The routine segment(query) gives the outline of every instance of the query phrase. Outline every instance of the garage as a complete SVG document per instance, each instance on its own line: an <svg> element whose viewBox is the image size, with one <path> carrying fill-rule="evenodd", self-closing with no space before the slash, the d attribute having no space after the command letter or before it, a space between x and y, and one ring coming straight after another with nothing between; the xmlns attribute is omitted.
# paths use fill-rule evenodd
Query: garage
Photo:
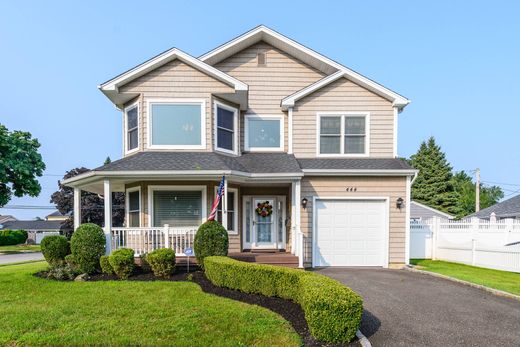
<svg viewBox="0 0 520 347"><path fill-rule="evenodd" d="M388 199L344 199L334 198L326 199L316 198L314 204L314 235L313 266L317 267L332 266L388 266Z"/></svg>

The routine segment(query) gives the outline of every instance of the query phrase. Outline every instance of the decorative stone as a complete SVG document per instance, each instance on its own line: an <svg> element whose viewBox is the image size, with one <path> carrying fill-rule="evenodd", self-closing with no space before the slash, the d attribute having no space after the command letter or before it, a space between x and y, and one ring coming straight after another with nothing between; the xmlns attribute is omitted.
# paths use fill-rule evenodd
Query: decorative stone
<svg viewBox="0 0 520 347"><path fill-rule="evenodd" d="M89 278L88 274L84 273L85 274L81 274L75 277L74 281L83 282L87 281L88 277Z"/></svg>

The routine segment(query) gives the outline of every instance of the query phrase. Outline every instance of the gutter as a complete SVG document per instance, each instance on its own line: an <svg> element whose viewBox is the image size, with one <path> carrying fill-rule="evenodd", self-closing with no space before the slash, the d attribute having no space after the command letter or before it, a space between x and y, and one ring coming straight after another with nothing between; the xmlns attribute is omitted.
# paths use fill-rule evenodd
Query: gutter
<svg viewBox="0 0 520 347"><path fill-rule="evenodd" d="M418 170L399 170L401 169L393 170L360 170L354 169L350 170L340 169L303 169L304 175L321 176L414 176L414 180L417 175Z"/></svg>

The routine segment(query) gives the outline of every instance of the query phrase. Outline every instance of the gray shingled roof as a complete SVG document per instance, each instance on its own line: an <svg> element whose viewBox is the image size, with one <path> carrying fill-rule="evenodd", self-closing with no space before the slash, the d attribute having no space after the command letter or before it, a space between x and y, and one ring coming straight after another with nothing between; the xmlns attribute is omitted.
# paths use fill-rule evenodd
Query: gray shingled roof
<svg viewBox="0 0 520 347"><path fill-rule="evenodd" d="M238 157L233 157L211 152L156 152L149 151L145 152L140 152L113 162L95 169L94 171L152 171L162 170L197 171L195 170L208 171L231 170L252 173L301 173L301 170L294 156L286 153L256 153L244 154Z"/></svg>
<svg viewBox="0 0 520 347"><path fill-rule="evenodd" d="M402 159L390 158L350 158L346 159L324 158L310 158L308 159L298 159L301 168L304 170L324 169L329 170L412 170L412 167Z"/></svg>
<svg viewBox="0 0 520 347"><path fill-rule="evenodd" d="M6 229L15 230L19 229L26 230L55 230L59 231L61 228L62 221L57 221L35 220L24 221L22 220L15 221L10 221L2 223L1 229Z"/></svg>
<svg viewBox="0 0 520 347"><path fill-rule="evenodd" d="M485 219L489 219L492 212L495 212L496 216L500 218L520 218L520 195L511 198L484 209L480 210L480 211L467 217L476 217Z"/></svg>
<svg viewBox="0 0 520 347"><path fill-rule="evenodd" d="M409 170L414 169L403 160L392 158L320 158L296 159L294 155L285 153L248 153L235 157L212 152L163 152L147 151L137 153L97 168L93 171L198 171L237 171L249 173L301 173L303 169L346 170Z"/></svg>

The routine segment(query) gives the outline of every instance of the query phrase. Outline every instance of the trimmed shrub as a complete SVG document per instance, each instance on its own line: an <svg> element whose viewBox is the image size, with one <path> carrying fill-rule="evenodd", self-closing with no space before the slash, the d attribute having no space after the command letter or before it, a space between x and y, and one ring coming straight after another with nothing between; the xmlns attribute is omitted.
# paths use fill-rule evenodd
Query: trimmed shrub
<svg viewBox="0 0 520 347"><path fill-rule="evenodd" d="M105 254L105 236L101 227L97 225L88 223L79 226L73 234L71 240L71 250L79 270L83 273L91 274L100 269L99 261L101 256Z"/></svg>
<svg viewBox="0 0 520 347"><path fill-rule="evenodd" d="M122 248L113 252L109 257L109 263L114 273L121 279L127 279L132 273L135 266L134 261L134 250L127 248Z"/></svg>
<svg viewBox="0 0 520 347"><path fill-rule="evenodd" d="M28 237L27 231L23 230L1 230L0 233L0 246L7 245L13 245L22 244L26 242Z"/></svg>
<svg viewBox="0 0 520 347"><path fill-rule="evenodd" d="M175 253L172 249L166 248L158 249L150 253L146 256L146 260L150 267L156 277L166 278L172 275L175 269Z"/></svg>
<svg viewBox="0 0 520 347"><path fill-rule="evenodd" d="M104 255L100 257L100 265L102 273L107 274L109 275L114 273L114 272L111 265L110 266L109 257L110 256Z"/></svg>
<svg viewBox="0 0 520 347"><path fill-rule="evenodd" d="M58 235L53 235L49 236L46 236L42 239L41 244L41 250L46 261L51 265L62 263L67 255L70 254L70 250L69 243L66 237Z"/></svg>
<svg viewBox="0 0 520 347"><path fill-rule="evenodd" d="M200 226L194 238L194 251L199 265L204 269L204 258L210 256L227 256L228 250L228 234L224 227L219 223L215 221L208 221Z"/></svg>
<svg viewBox="0 0 520 347"><path fill-rule="evenodd" d="M224 257L207 257L204 261L206 277L215 285L245 292L279 297L297 302L302 308L311 333L318 340L329 343L346 343L353 339L360 324L363 310L363 302L361 297L349 288L330 278L319 274L296 269L285 268L276 266L243 262Z"/></svg>
<svg viewBox="0 0 520 347"><path fill-rule="evenodd" d="M65 263L69 265L72 269L73 268L77 269L77 265L75 261L74 256L72 254L68 254L68 255L64 257Z"/></svg>

